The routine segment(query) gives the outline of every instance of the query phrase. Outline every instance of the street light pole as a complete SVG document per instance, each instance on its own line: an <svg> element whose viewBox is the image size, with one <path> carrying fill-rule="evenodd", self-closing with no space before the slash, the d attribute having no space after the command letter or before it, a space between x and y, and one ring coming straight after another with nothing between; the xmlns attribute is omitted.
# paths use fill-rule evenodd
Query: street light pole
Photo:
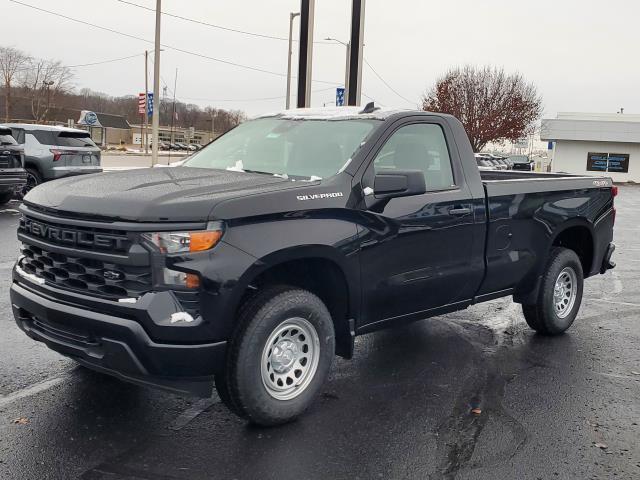
<svg viewBox="0 0 640 480"><path fill-rule="evenodd" d="M324 40L329 41L333 41L338 43L346 47L346 54L345 77L344 85L345 91L345 99L347 99L349 95L349 89L350 67L351 43L349 42L346 43L340 40L330 37L328 37Z"/></svg>
<svg viewBox="0 0 640 480"><path fill-rule="evenodd" d="M289 30L288 49L288 68L287 75L286 106L286 110L290 109L291 84L292 68L292 58L293 28L293 23L295 18L301 14L292 12L290 14Z"/></svg>
<svg viewBox="0 0 640 480"><path fill-rule="evenodd" d="M156 165L158 161L159 139L159 125L160 103L160 97L159 93L160 87L160 41L161 19L161 0L156 0L156 15L155 38L154 78L153 93L154 93L153 106L154 110L152 118L152 166Z"/></svg>

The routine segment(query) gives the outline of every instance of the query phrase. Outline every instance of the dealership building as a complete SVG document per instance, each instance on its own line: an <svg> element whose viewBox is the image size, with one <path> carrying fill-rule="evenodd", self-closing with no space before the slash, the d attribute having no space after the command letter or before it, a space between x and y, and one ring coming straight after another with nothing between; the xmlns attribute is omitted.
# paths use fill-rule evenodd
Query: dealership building
<svg viewBox="0 0 640 480"><path fill-rule="evenodd" d="M548 141L552 151L552 169L556 172L565 172L577 174L604 175L612 177L614 181L621 182L631 181L640 183L640 115L581 113L559 113L555 119L543 119L541 129L541 140Z"/></svg>

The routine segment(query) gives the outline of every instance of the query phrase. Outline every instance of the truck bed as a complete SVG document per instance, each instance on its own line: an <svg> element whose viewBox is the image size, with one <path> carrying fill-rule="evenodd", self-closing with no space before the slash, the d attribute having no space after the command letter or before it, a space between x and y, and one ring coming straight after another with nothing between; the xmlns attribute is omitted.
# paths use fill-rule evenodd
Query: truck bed
<svg viewBox="0 0 640 480"><path fill-rule="evenodd" d="M561 173L522 172L516 171L479 171L486 193L490 197L513 194L518 194L550 191L572 191L593 188L611 188L612 184L611 178L603 176L585 176Z"/></svg>
<svg viewBox="0 0 640 480"><path fill-rule="evenodd" d="M483 181L517 180L536 179L580 178L592 178L565 173L531 172L511 170L497 170L493 171L485 170L481 170L480 174Z"/></svg>

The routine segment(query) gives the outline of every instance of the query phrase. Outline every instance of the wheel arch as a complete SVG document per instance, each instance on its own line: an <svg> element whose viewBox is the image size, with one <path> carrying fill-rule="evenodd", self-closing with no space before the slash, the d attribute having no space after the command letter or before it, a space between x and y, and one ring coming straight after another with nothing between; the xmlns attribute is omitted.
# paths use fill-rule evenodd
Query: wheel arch
<svg viewBox="0 0 640 480"><path fill-rule="evenodd" d="M238 294L234 303L234 311L237 315L238 310L249 298L265 286L279 284L305 289L315 294L325 303L333 319L336 337L336 354L346 358L351 358L353 351L353 338L356 319L359 315L360 300L359 279L359 270L349 263L348 259L331 247L321 245L293 247L273 252L255 261L239 279L237 288Z"/></svg>
<svg viewBox="0 0 640 480"><path fill-rule="evenodd" d="M593 225L585 219L578 219L570 220L562 224L556 231L550 242L547 252L549 252L553 246L567 248L573 250L579 257L582 265L585 278L591 275L594 269L594 265L596 246L595 241L596 237Z"/></svg>
<svg viewBox="0 0 640 480"><path fill-rule="evenodd" d="M548 262L551 250L555 247L567 248L574 251L579 257L583 269L584 279L592 275L596 258L596 237L593 225L585 218L573 218L561 224L554 230L545 247L544 254L540 256L533 280L530 276L528 281L522 282L520 286L516 288L513 298L516 303L527 304L532 304L536 302L539 293L541 277Z"/></svg>

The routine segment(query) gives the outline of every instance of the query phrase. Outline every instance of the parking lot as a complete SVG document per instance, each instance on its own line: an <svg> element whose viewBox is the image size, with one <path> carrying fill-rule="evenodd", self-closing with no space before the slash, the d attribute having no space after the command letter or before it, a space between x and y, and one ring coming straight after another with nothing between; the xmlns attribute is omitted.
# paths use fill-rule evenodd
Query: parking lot
<svg viewBox="0 0 640 480"><path fill-rule="evenodd" d="M287 426L269 429L251 427L227 411L217 397L200 401L127 384L82 368L25 337L14 324L9 299L10 271L18 252L16 202L0 211L0 453L0 478L15 479L233 479L370 479L374 478L539 479L640 478L640 274L640 187L620 187L615 235L617 269L587 281L582 310L572 330L558 338L539 337L526 326L518 306L505 299L475 306L465 311L358 338L354 361L336 360L330 380L306 416Z"/></svg>

